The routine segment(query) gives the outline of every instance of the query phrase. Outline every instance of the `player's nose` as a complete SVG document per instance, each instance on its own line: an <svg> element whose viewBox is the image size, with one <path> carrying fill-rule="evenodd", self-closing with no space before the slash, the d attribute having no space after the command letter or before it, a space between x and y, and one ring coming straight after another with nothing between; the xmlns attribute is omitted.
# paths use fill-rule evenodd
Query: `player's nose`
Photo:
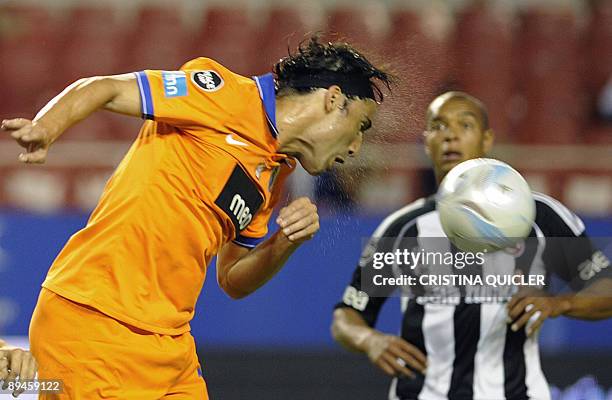
<svg viewBox="0 0 612 400"><path fill-rule="evenodd" d="M458 132L458 128L453 126L449 126L448 128L444 130L444 140L448 141L457 139L459 135Z"/></svg>
<svg viewBox="0 0 612 400"><path fill-rule="evenodd" d="M348 152L348 156L350 157L354 157L359 153L363 140L363 139L362 135L359 135L351 144L349 147Z"/></svg>

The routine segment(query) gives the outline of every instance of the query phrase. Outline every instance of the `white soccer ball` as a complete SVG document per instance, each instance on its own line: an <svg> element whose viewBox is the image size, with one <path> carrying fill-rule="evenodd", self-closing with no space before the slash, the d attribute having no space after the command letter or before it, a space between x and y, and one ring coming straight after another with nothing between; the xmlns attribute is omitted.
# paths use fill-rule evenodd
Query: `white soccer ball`
<svg viewBox="0 0 612 400"><path fill-rule="evenodd" d="M463 252L493 252L501 249L514 248L531 232L535 216L535 202L528 184L520 174L506 163L492 159L480 158L463 162L454 167L444 178L439 188L436 199L442 228L452 243Z"/></svg>

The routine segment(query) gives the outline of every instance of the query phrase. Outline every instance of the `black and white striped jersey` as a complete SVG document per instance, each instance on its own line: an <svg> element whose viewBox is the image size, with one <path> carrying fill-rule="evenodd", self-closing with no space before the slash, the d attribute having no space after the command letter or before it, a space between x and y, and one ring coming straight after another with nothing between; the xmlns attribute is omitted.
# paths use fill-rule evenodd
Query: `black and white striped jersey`
<svg viewBox="0 0 612 400"><path fill-rule="evenodd" d="M537 336L527 337L524 329L513 332L508 324L505 302L469 301L465 295L457 303L421 301L418 293L401 297L402 322L401 337L427 354L428 364L426 376L419 375L414 379L403 377L393 378L388 399L449 400L523 400L527 399L550 400L548 385L540 366ZM513 271L519 265L526 266L534 273L540 272L548 276L556 275L577 291L599 276L611 276L604 254L595 249L586 234L583 222L557 200L542 194L534 193L536 204L536 215L534 227L530 235L538 243L515 257L501 251L486 255ZM388 216L375 231L366 248L338 307L349 307L357 311L370 326L374 326L381 307L392 294L392 288L384 287L377 290L362 286L362 272L372 261L371 256L374 251L390 251L380 238L394 238L403 243L412 240L416 246L423 237L446 238L441 226L434 197L416 201ZM552 237L573 239L564 243L553 240ZM440 239L449 245L448 239Z"/></svg>

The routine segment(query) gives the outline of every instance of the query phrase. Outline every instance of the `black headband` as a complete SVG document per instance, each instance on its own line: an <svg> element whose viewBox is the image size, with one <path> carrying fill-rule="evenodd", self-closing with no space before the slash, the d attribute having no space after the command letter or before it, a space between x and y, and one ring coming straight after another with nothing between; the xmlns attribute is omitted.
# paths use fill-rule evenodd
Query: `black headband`
<svg viewBox="0 0 612 400"><path fill-rule="evenodd" d="M350 96L364 98L368 98L376 101L375 95L370 80L365 78L352 78L345 73L341 73L327 70L318 71L290 78L286 81L286 85L295 89L326 88L335 85L339 86L345 95Z"/></svg>

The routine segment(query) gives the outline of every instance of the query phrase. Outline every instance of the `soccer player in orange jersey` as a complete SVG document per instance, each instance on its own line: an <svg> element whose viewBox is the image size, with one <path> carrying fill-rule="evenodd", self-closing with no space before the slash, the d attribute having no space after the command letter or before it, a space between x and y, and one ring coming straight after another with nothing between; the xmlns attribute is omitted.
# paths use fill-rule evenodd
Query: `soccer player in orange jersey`
<svg viewBox="0 0 612 400"><path fill-rule="evenodd" d="M275 275L298 246L312 237L319 229L317 209L307 198L299 198L280 210L277 222L281 228L266 240L267 225L284 180L298 161L313 176L357 154L382 96L378 85L389 87L390 77L347 44L321 44L315 37L275 65L274 73L251 78L238 75L212 60L200 57L185 64L179 71L144 71L132 74L87 78L76 81L44 107L33 120L19 119L4 120L2 126L25 150L18 158L25 163L44 163L49 148L65 130L100 108L146 119L137 139L108 182L87 226L71 237L54 262L46 278L30 326L31 349L39 363L39 377L64 380L64 395L47 398L94 399L208 399L206 385L202 377L189 324L212 257L217 255L217 281L231 298L247 297Z"/></svg>

